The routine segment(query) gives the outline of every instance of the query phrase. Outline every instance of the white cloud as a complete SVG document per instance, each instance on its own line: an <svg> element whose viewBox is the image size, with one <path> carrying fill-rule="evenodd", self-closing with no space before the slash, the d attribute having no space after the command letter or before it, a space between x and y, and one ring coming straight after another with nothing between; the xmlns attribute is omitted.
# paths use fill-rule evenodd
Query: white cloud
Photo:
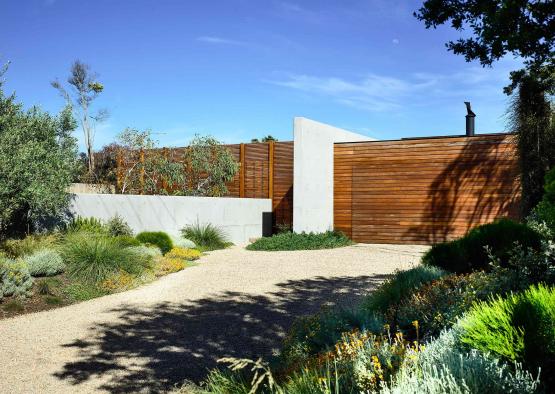
<svg viewBox="0 0 555 394"><path fill-rule="evenodd" d="M401 42L400 41L398 38L394 38L393 40L392 38L392 43L396 45L397 45Z"/></svg>
<svg viewBox="0 0 555 394"><path fill-rule="evenodd" d="M360 79L348 79L336 77L323 77L297 74L287 75L284 79L265 81L272 84L329 98L340 104L363 110L375 112L392 111L401 107L427 105L443 105L446 99L459 100L464 97L469 99L490 97L494 94L497 98L501 93L501 87L508 83L508 70L494 70L473 66L461 71L450 74L416 73L409 74L402 78L371 73Z"/></svg>
<svg viewBox="0 0 555 394"><path fill-rule="evenodd" d="M202 42L210 44L223 45L232 45L243 46L248 45L248 43L243 41L236 40L230 39L214 36L201 36L196 38L196 40Z"/></svg>

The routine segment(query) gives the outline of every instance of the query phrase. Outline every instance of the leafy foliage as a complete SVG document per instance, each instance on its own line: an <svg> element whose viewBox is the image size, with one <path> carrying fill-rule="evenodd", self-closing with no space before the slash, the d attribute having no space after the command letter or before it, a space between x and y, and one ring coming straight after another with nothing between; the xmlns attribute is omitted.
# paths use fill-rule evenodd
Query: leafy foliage
<svg viewBox="0 0 555 394"><path fill-rule="evenodd" d="M384 394L398 394L411 393L432 394L455 393L489 393L494 394L517 393L533 393L538 392L540 382L518 364L512 367L494 358L473 350L469 352L460 349L457 332L453 330L445 331L437 340L430 342L414 359L409 358L405 360L398 374L392 379L391 383L383 386L380 392Z"/></svg>
<svg viewBox="0 0 555 394"><path fill-rule="evenodd" d="M0 251L2 251L9 257L16 258L31 254L43 248L56 248L60 242L60 235L53 233L55 234L43 235L32 234L22 239L8 239L0 244Z"/></svg>
<svg viewBox="0 0 555 394"><path fill-rule="evenodd" d="M183 184L185 180L184 175L184 168L182 163L173 161L166 153L166 151L158 148L158 142L153 139L150 130L140 131L136 129L127 128L117 136L120 156L122 161L128 165L124 170L121 187L121 193L136 194L167 194L171 191L175 194L181 194L179 186Z"/></svg>
<svg viewBox="0 0 555 394"><path fill-rule="evenodd" d="M436 266L452 272L465 273L475 270L488 269L491 255L499 260L501 265L505 265L509 259L511 251L517 243L524 247L540 251L542 238L538 233L527 226L507 219L502 219L496 222L476 227L463 237L453 241L435 245L426 253L422 260L423 264ZM489 247L489 251L485 247Z"/></svg>
<svg viewBox="0 0 555 394"><path fill-rule="evenodd" d="M0 256L0 300L3 297L12 296L22 298L27 297L33 284L33 280L30 274L27 266L24 261L18 260L2 259Z"/></svg>
<svg viewBox="0 0 555 394"><path fill-rule="evenodd" d="M517 91L513 96L510 102L509 115L509 127L515 136L518 148L522 190L522 215L526 217L542 198L544 181L547 169L555 168L555 116L549 96L539 82L530 76L524 76Z"/></svg>
<svg viewBox="0 0 555 394"><path fill-rule="evenodd" d="M142 232L136 235L136 239L140 241L141 243L145 244L149 244L157 246L163 254L167 253L173 248L173 244L171 239L167 233L163 232Z"/></svg>
<svg viewBox="0 0 555 394"><path fill-rule="evenodd" d="M108 276L116 272L123 271L135 275L139 275L150 265L150 261L142 256L138 255L128 248L122 248L115 240L101 236L96 236L77 234L67 240L63 250L63 256L67 266L67 271L70 276L80 281L91 284L96 284L101 282L108 278Z"/></svg>
<svg viewBox="0 0 555 394"><path fill-rule="evenodd" d="M69 108L64 109L58 116L52 116L35 107L25 112L22 105L15 102L15 95L5 96L0 83L0 180L0 238L15 234L21 234L31 229L38 228L50 219L62 217L69 204L69 195L66 191L72 180L77 161L77 149L76 140L70 135L76 125Z"/></svg>
<svg viewBox="0 0 555 394"><path fill-rule="evenodd" d="M550 238L555 239L555 166L545 175L544 186L544 193L541 200L537 206L533 209L531 217L529 219L529 223L531 222L538 226L542 225L546 226L545 235Z"/></svg>
<svg viewBox="0 0 555 394"><path fill-rule="evenodd" d="M324 233L299 233L289 232L276 234L271 237L260 238L251 244L247 246L247 250L270 251L301 250L327 249L341 247L351 245L352 241L341 232L333 231L329 231Z"/></svg>
<svg viewBox="0 0 555 394"><path fill-rule="evenodd" d="M526 291L519 294L512 294L504 298L495 298L487 303L479 303L474 307L460 324L463 331L461 335L461 341L471 347L484 352L489 352L506 360L523 362L525 367L547 371L551 370L555 365L555 290L541 285L531 287ZM553 378L543 375L544 380Z"/></svg>
<svg viewBox="0 0 555 394"><path fill-rule="evenodd" d="M527 70L540 74L543 83L549 85L555 68L555 28L552 22L555 11L553 2L535 1L516 1L496 0L476 1L454 0L425 0L423 6L414 14L418 19L425 22L426 29L448 23L459 32L468 29L472 31L472 35L465 35L456 41L448 41L447 48L454 53L463 55L467 61L478 60L484 66L488 66L510 53L523 59ZM513 84L505 91L510 92L521 79L524 69L511 73Z"/></svg>
<svg viewBox="0 0 555 394"><path fill-rule="evenodd" d="M62 273L65 269L65 265L61 256L58 252L50 249L42 249L22 259L27 265L30 273L33 277L48 276L53 276Z"/></svg>
<svg viewBox="0 0 555 394"><path fill-rule="evenodd" d="M239 169L239 165L234 158L231 152L216 139L209 136L204 137L196 135L185 151L183 159L186 169L186 187L185 194L189 195L218 197L226 195L228 191L226 183L232 180Z"/></svg>
<svg viewBox="0 0 555 394"><path fill-rule="evenodd" d="M212 250L223 249L229 245L225 232L219 228L209 223L207 224L201 224L197 222L197 223L184 227L181 231L183 237L192 241L199 247L205 250Z"/></svg>
<svg viewBox="0 0 555 394"><path fill-rule="evenodd" d="M77 216L70 221L66 226L66 231L70 233L79 232L85 232L102 234L106 233L106 229L102 221L94 217L85 217Z"/></svg>
<svg viewBox="0 0 555 394"><path fill-rule="evenodd" d="M393 305L398 303L425 284L441 278L448 273L436 267L422 266L418 266L407 270L401 271L397 271L392 277L382 284L362 301L361 307L367 311L384 313Z"/></svg>
<svg viewBox="0 0 555 394"><path fill-rule="evenodd" d="M199 259L201 255L200 251L193 249L175 247L169 251L166 255L166 257L170 258L174 258L192 261L195 260Z"/></svg>
<svg viewBox="0 0 555 394"><path fill-rule="evenodd" d="M105 226L109 235L114 237L119 236L132 236L133 232L131 228L120 215L117 214L111 218L106 222Z"/></svg>

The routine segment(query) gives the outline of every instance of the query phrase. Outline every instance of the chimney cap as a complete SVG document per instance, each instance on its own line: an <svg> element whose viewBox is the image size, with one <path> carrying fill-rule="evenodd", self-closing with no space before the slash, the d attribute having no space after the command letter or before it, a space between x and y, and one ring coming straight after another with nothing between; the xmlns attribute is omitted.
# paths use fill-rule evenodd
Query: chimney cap
<svg viewBox="0 0 555 394"><path fill-rule="evenodd" d="M464 104L466 105L467 111L467 116L475 117L476 116L474 112L471 109L471 103L469 101L465 101Z"/></svg>

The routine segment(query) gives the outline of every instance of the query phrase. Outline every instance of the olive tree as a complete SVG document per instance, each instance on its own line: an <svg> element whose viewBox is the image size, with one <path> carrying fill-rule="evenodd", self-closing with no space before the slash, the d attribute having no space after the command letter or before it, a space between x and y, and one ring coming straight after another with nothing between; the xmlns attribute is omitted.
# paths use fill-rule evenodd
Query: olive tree
<svg viewBox="0 0 555 394"><path fill-rule="evenodd" d="M71 182L77 163L77 144L71 133L77 125L68 106L58 116L53 116L34 107L26 111L21 104L16 102L15 94L5 96L0 82L0 237L29 231L42 221L63 215L69 203L69 196L67 189Z"/></svg>

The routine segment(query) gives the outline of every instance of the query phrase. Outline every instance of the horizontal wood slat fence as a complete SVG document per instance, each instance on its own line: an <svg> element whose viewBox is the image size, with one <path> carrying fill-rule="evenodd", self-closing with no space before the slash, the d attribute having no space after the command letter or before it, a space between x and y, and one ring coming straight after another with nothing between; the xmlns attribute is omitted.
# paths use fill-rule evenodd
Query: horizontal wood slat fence
<svg viewBox="0 0 555 394"><path fill-rule="evenodd" d="M240 169L232 181L227 184L228 190L227 197L257 198L271 198L274 215L274 226L292 227L293 205L293 142L286 142L253 143L226 145L240 165ZM164 156L171 161L181 161L185 148L162 148ZM120 185L125 169L134 166L134 162L124 162L118 157L117 164L117 184ZM134 160L144 162L145 152L139 152Z"/></svg>
<svg viewBox="0 0 555 394"><path fill-rule="evenodd" d="M512 136L491 134L471 137L448 137L334 144L334 224L336 229L344 232L356 242L408 244L430 244L453 239L464 235L469 229L501 217L518 218L520 193L518 161Z"/></svg>

